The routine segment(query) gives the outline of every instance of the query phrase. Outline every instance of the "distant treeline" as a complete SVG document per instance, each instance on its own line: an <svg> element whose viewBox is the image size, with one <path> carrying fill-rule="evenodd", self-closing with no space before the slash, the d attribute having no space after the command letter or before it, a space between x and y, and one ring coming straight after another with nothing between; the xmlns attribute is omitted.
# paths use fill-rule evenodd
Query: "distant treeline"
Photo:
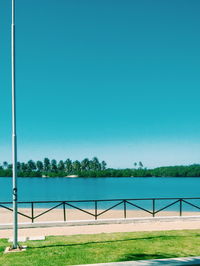
<svg viewBox="0 0 200 266"><path fill-rule="evenodd" d="M200 165L198 164L193 164L195 165L183 166L174 166L160 167L152 169L149 169L141 167L134 169L126 168L128 169L113 169L109 168L101 171L87 171L81 172L79 176L86 177L200 177Z"/></svg>
<svg viewBox="0 0 200 266"><path fill-rule="evenodd" d="M148 169L143 166L142 162L137 163L133 163L133 168L121 169L106 168L107 165L105 161L100 162L96 156L90 161L87 157L81 161L77 160L73 161L69 159L65 160L66 161L60 160L58 163L55 159L51 160L45 157L43 161L36 161L30 160L26 163L22 162L17 163L18 176L25 177L63 177L71 175L76 175L80 177L200 177L200 164L195 164L187 166L174 166L160 167L152 169ZM6 163L8 162L3 162L0 166L0 177L8 177L12 176L12 164Z"/></svg>
<svg viewBox="0 0 200 266"><path fill-rule="evenodd" d="M48 177L54 176L58 176L77 175L81 175L81 173L86 172L100 172L105 170L107 165L105 161L100 162L97 157L95 157L91 160L90 161L87 157L81 161L76 160L74 161L68 158L65 161L61 160L58 162L54 159L50 160L49 158L44 158L43 162L39 160L37 161L30 160L26 163L22 162L17 162L17 166L18 176L25 177L35 177L50 176ZM12 176L12 164L7 163L9 162L4 161L0 167L0 176Z"/></svg>

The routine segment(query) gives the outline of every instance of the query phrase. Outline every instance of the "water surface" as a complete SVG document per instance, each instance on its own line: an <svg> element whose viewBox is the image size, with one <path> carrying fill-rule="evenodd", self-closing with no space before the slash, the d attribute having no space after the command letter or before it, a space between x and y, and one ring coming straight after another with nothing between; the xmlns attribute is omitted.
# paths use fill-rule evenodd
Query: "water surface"
<svg viewBox="0 0 200 266"><path fill-rule="evenodd" d="M19 201L31 201L54 200L75 200L100 199L136 198L161 197L199 197L200 195L199 191L200 185L200 178L145 178L123 178L63 178L18 178L18 197ZM8 201L12 200L12 178L0 177L0 201Z"/></svg>

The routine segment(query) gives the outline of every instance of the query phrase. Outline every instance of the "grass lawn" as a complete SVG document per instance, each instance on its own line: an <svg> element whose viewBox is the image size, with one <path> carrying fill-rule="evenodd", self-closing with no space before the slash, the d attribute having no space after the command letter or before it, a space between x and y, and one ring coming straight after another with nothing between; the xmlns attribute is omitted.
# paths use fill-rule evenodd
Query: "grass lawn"
<svg viewBox="0 0 200 266"><path fill-rule="evenodd" d="M60 236L53 237L47 237L45 241L29 241L23 244L28 246L27 251L19 253L2 254L8 243L6 239L0 240L0 266L13 266L18 265L29 266L59 266L91 263L110 262L147 259L166 258L192 256L200 256L200 230L184 230L182 231L145 232L125 233L99 234L93 235Z"/></svg>

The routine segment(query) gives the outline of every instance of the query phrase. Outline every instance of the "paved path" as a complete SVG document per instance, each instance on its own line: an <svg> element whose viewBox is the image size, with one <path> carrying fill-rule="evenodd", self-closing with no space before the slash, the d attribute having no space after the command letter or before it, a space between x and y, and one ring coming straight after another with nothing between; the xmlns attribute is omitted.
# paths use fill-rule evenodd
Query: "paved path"
<svg viewBox="0 0 200 266"><path fill-rule="evenodd" d="M172 230L195 229L200 229L200 221L191 220L167 221L162 221L156 220L153 222L143 222L139 223L117 224L104 224L92 225L60 226L44 227L31 228L27 228L19 229L19 237L35 237L39 236L60 235L65 235L88 234L108 233L121 232L125 232L148 231L155 231ZM5 229L0 231L0 238L11 238L13 234L13 229Z"/></svg>
<svg viewBox="0 0 200 266"><path fill-rule="evenodd" d="M92 264L85 264L84 266L160 266L164 265L169 266L173 266L196 265L200 265L200 257L186 257L184 258L180 258L164 259L146 260L135 261L121 262L108 263ZM73 265L76 266L82 266L84 265Z"/></svg>

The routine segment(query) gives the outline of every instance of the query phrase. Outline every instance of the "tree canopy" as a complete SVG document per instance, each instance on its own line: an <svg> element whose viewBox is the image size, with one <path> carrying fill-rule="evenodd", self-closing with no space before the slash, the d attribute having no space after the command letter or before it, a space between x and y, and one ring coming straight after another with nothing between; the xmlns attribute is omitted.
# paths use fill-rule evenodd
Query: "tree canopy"
<svg viewBox="0 0 200 266"><path fill-rule="evenodd" d="M61 160L57 162L55 159L44 158L43 162L39 160L38 161L30 160L26 162L18 162L17 164L18 176L25 177L40 177L44 176L49 177L62 177L70 175L76 175L80 177L200 177L200 164L196 164L185 166L182 165L178 166L171 166L159 167L152 169L148 169L144 167L142 162L140 160L138 163L134 162L132 168L121 169L107 168L107 164L104 160L100 162L98 158L94 157L95 158L91 159L86 158L81 161L77 160L73 161L69 158L65 160ZM5 161L0 165L0 176L7 177L12 176L12 164Z"/></svg>

